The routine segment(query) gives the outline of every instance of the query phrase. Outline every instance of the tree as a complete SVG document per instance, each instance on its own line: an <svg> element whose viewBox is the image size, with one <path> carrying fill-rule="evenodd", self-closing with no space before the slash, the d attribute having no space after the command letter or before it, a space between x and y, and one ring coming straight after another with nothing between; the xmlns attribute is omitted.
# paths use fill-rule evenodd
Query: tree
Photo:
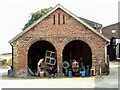
<svg viewBox="0 0 120 90"><path fill-rule="evenodd" d="M36 12L31 14L31 19L29 20L28 21L25 25L23 29L24 30L36 21L44 15L49 12L52 8L53 7L48 7L50 8L45 8L40 10Z"/></svg>

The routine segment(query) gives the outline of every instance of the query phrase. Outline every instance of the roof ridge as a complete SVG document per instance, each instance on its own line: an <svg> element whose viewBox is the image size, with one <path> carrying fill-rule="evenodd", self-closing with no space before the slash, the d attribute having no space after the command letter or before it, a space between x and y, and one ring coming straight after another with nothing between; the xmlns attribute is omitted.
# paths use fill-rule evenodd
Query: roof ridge
<svg viewBox="0 0 120 90"><path fill-rule="evenodd" d="M49 15L59 8L66 12L66 13L70 15L75 19L80 22L87 27L92 31L98 35L105 40L109 42L111 41L106 37L102 35L102 34L95 30L95 28L91 26L91 25L86 22L84 21L86 20L81 19L73 13L72 12L68 10L60 4L59 3L54 7L47 13L40 18L28 27L23 31L16 36L8 42L11 43L18 39L19 37L28 31L37 24Z"/></svg>
<svg viewBox="0 0 120 90"><path fill-rule="evenodd" d="M116 22L118 23L114 23L103 27L104 28L115 25L120 24L120 22Z"/></svg>

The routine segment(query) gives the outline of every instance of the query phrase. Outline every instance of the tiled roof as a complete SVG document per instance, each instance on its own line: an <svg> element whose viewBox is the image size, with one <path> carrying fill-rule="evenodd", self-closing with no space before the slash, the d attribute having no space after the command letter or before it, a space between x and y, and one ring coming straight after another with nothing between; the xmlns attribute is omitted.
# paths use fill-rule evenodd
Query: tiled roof
<svg viewBox="0 0 120 90"><path fill-rule="evenodd" d="M55 10L57 10L58 8L62 9L64 11L70 15L78 21L90 29L92 32L96 33L99 36L102 38L107 41L110 42L110 40L102 34L95 30L98 28L98 26L101 25L92 21L83 18L80 18L75 15L75 14L74 14L65 8L61 5L59 4L54 7L53 9L49 11L49 12L37 20L37 21L36 21L34 23L24 30L25 30L20 33L19 34L9 41L9 43L11 43L18 39L20 36L22 36L23 34L30 30L33 27L49 15L54 12ZM96 27L97 27L97 28ZM96 29L95 29L96 28Z"/></svg>
<svg viewBox="0 0 120 90"><path fill-rule="evenodd" d="M91 26L95 29L101 29L102 28L102 24L97 23L84 18L78 17L81 19Z"/></svg>

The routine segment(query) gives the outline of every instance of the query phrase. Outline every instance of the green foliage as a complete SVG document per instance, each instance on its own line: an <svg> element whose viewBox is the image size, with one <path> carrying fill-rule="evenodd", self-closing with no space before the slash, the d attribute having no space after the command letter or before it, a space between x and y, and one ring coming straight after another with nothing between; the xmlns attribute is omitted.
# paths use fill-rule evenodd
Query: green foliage
<svg viewBox="0 0 120 90"><path fill-rule="evenodd" d="M31 18L32 19L28 20L28 23L26 23L23 29L24 30L36 21L44 15L49 12L52 8L53 7L48 7L50 8L45 8L38 11L34 13L32 13Z"/></svg>

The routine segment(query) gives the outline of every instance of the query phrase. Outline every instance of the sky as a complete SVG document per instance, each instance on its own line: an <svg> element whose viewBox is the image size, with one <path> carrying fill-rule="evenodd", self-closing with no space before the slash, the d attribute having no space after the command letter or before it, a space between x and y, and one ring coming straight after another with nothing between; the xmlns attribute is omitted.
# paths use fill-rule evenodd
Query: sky
<svg viewBox="0 0 120 90"><path fill-rule="evenodd" d="M26 23L27 23L30 18L32 12L35 12L43 8L52 7L53 7L59 3L70 11L76 15L80 17L85 18L89 20L97 22L103 25L103 27L108 25L113 24L118 22L118 1L120 0L0 0L0 54L5 53L11 53L12 51L12 49L9 43L7 42L9 41L18 34L22 31L22 29Z"/></svg>

